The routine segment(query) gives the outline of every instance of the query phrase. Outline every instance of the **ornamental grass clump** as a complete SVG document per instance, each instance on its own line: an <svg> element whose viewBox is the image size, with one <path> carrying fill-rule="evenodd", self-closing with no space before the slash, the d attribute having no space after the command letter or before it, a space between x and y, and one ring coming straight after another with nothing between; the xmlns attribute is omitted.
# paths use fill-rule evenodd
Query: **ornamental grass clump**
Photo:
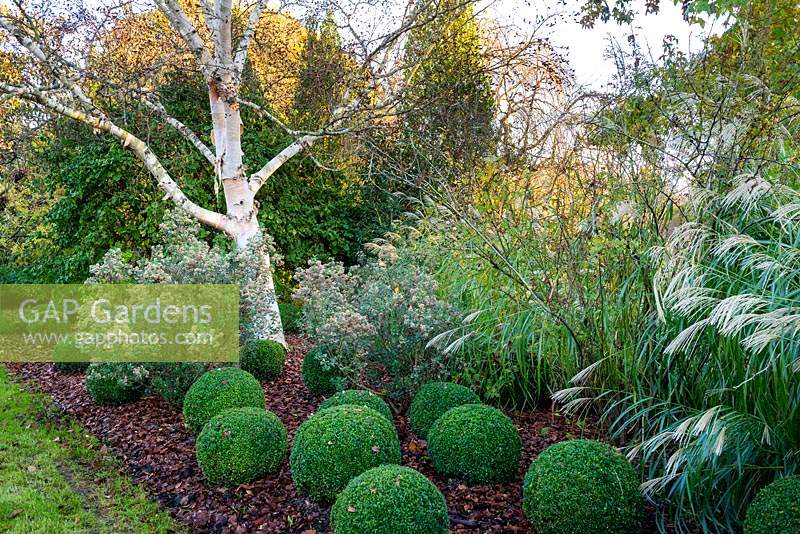
<svg viewBox="0 0 800 534"><path fill-rule="evenodd" d="M777 465L785 473L800 473L800 436L796 423L800 415L800 383L797 363L800 347L798 325L800 282L797 248L800 231L800 194L776 183L771 176L744 174L731 183L727 192L702 189L691 191L694 219L671 232L665 244L648 251L654 262L653 282L655 310L641 334L640 344L614 366L598 362L574 377L572 386L553 396L567 411L600 410L610 438L625 443L625 453L647 468L647 479L642 486L645 497L663 503L657 518L660 524L672 521L680 531L695 528L711 532L740 531L745 509L756 491L774 480Z"/></svg>
<svg viewBox="0 0 800 534"><path fill-rule="evenodd" d="M800 533L800 476L791 476L774 481L760 490L748 508L744 524L744 534Z"/></svg>
<svg viewBox="0 0 800 534"><path fill-rule="evenodd" d="M512 480L517 473L521 451L521 441L519 433L512 420L497 409L481 404L468 404L450 409L435 422L428 433L428 452L431 457L434 469L445 476L461 479L469 483L484 484L506 482Z"/></svg>
<svg viewBox="0 0 800 534"><path fill-rule="evenodd" d="M206 479L213 485L234 486L250 482L279 469L287 451L287 433L280 419L274 414L261 408L245 407L225 410L211 419L203 428L196 441L196 454L198 463Z"/></svg>
<svg viewBox="0 0 800 534"><path fill-rule="evenodd" d="M350 405L365 406L373 409L385 417L391 423L393 423L393 418L391 410L385 401L373 392L366 390L345 390L335 394L321 403L319 407L319 411L329 408L342 405Z"/></svg>
<svg viewBox="0 0 800 534"><path fill-rule="evenodd" d="M368 407L349 405L341 405L318 412L300 426L295 436L290 456L290 467L293 480L299 493L317 501L331 502L351 479L369 469L384 464L399 464L401 457L400 443L394 427L383 415Z"/></svg>
<svg viewBox="0 0 800 534"><path fill-rule="evenodd" d="M333 368L326 367L323 361L325 354L323 347L315 347L308 351L304 357L302 367L302 375L303 381L307 388L313 393L319 395L327 395L332 393L337 390L337 385L341 383L343 379L342 375L338 371Z"/></svg>
<svg viewBox="0 0 800 534"><path fill-rule="evenodd" d="M242 347L240 363L242 369L250 373L258 379L262 381L269 381L279 376L284 366L286 358L286 350L284 346L272 340L262 339L258 340L252 340L248 342Z"/></svg>
<svg viewBox="0 0 800 534"><path fill-rule="evenodd" d="M618 452L606 444L589 440L573 440L552 445L539 455L530 466L523 483L523 509L534 530L543 534L631 534L640 532L644 511L644 501L639 489L639 481L630 463Z"/></svg>
<svg viewBox="0 0 800 534"><path fill-rule="evenodd" d="M136 400L143 394L148 373L144 366L127 363L93 363L87 369L85 380L85 385L88 392L97 405L118 405Z"/></svg>
<svg viewBox="0 0 800 534"><path fill-rule="evenodd" d="M413 432L423 439L427 437L428 432L435 421L451 408L467 404L477 404L481 402L479 396L468 388L451 382L435 382L424 385L413 399L409 412L409 421Z"/></svg>
<svg viewBox="0 0 800 534"><path fill-rule="evenodd" d="M334 534L447 534L449 525L449 520L446 502L442 494L431 481L415 470L397 465L385 465L368 470L351 480L340 494L331 510L331 527Z"/></svg>
<svg viewBox="0 0 800 534"><path fill-rule="evenodd" d="M237 368L226 367L214 369L205 373L191 386L184 399L183 414L186 427L194 433L198 433L209 420L226 409L246 407L254 407L264 409L265 405L264 393L258 380L249 373Z"/></svg>

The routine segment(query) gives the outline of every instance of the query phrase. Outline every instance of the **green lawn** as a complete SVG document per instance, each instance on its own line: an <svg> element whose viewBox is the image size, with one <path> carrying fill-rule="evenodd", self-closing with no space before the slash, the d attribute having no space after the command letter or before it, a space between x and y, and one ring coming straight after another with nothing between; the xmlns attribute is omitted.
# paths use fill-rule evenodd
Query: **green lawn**
<svg viewBox="0 0 800 534"><path fill-rule="evenodd" d="M32 393L10 381L6 370L0 367L0 532L32 534L45 533L168 533L185 531L168 514L146 498L144 491L121 475L119 461L103 450L99 442L78 425L63 419L43 395Z"/></svg>

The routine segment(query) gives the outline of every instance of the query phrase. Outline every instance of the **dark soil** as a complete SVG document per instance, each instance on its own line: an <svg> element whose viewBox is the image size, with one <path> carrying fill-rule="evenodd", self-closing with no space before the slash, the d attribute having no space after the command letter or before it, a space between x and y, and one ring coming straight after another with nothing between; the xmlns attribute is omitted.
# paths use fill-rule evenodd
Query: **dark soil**
<svg viewBox="0 0 800 534"><path fill-rule="evenodd" d="M82 374L68 375L54 372L52 364L15 364L8 367L19 377L35 382L35 386L52 396L59 408L76 419L88 430L100 438L109 450L123 459L132 478L143 485L151 495L196 532L230 533L263 532L281 533L290 532L327 533L328 510L298 496L293 485L287 461L277 475L234 488L215 488L207 485L195 460L194 437L184 429L181 414L159 397L150 397L118 407L100 407L93 403L84 387ZM426 453L426 444L411 433L406 416L397 416L396 422L403 449L403 464L415 468L431 479L445 495L451 515L451 532L490 533L531 532L521 509L521 480L532 459L546 447L556 442L577 437L595 437L593 430L584 428L549 410L509 414L521 432L523 453L517 480L507 485L470 486L435 475ZM297 427L314 412L322 398L311 394L303 384L300 370L303 355L309 346L308 340L290 336L291 351L288 356L285 370L278 379L264 384L268 409L277 414L286 426L291 440Z"/></svg>

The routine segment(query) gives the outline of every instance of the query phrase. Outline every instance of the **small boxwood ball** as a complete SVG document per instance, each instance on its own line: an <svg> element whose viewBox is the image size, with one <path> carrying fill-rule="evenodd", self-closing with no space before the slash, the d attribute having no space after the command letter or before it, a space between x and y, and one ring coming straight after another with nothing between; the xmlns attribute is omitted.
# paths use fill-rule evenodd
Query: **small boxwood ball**
<svg viewBox="0 0 800 534"><path fill-rule="evenodd" d="M286 350L283 345L271 340L251 340L242 347L240 363L241 368L255 376L258 380L267 381L276 378L282 372L286 358Z"/></svg>
<svg viewBox="0 0 800 534"><path fill-rule="evenodd" d="M485 484L511 481L517 474L521 451L521 440L517 429L509 418L497 409L481 404L468 404L451 408L435 422L428 433L428 451L435 470L443 475L464 480L469 483Z"/></svg>
<svg viewBox="0 0 800 534"><path fill-rule="evenodd" d="M197 362L154 363L150 369L152 389L176 408L182 409L185 395L197 379L207 371L207 365Z"/></svg>
<svg viewBox="0 0 800 534"><path fill-rule="evenodd" d="M87 369L85 380L85 387L95 403L99 405L119 405L136 400L141 397L144 391L144 382L147 372L143 367L125 363L93 363Z"/></svg>
<svg viewBox="0 0 800 534"><path fill-rule="evenodd" d="M258 380L249 373L238 368L227 367L210 370L194 382L184 397L183 414L186 427L197 434L210 419L225 410L230 408L253 407L264 409L265 405L264 393Z"/></svg>
<svg viewBox="0 0 800 534"><path fill-rule="evenodd" d="M644 512L644 503L635 471L624 457L607 444L589 440L571 440L550 446L533 461L524 479L523 486L523 509L534 530L543 534L636 533L640 531Z"/></svg>
<svg viewBox="0 0 800 534"><path fill-rule="evenodd" d="M431 481L415 470L397 465L384 465L369 470L354 478L338 496L331 512L331 525L333 534L447 534L449 525L449 520L446 502L442 494Z"/></svg>
<svg viewBox="0 0 800 534"><path fill-rule="evenodd" d="M401 459L400 443L393 425L382 415L367 406L341 405L318 412L300 426L295 436L290 455L290 467L293 480L299 493L317 501L330 502L347 484L354 477L373 467L385 464L398 464Z"/></svg>
<svg viewBox="0 0 800 534"><path fill-rule="evenodd" d="M319 395L328 395L337 390L336 380L342 377L336 370L324 368L320 360L320 355L324 353L323 347L313 347L304 357L302 367L302 375L303 381L307 388L313 393Z"/></svg>
<svg viewBox="0 0 800 534"><path fill-rule="evenodd" d="M320 410L342 405L354 405L365 406L373 409L385 417L391 423L393 423L393 418L391 410L385 401L379 396L368 390L345 390L335 394L324 401L320 404L319 409Z"/></svg>
<svg viewBox="0 0 800 534"><path fill-rule="evenodd" d="M64 343L58 343L53 350L53 355L54 367L57 372L67 374L77 373L85 371L89 365L89 361L79 361L87 356L72 344Z"/></svg>
<svg viewBox="0 0 800 534"><path fill-rule="evenodd" d="M86 370L89 366L89 362L54 362L54 368L57 372L65 374L74 374L82 372Z"/></svg>
<svg viewBox="0 0 800 534"><path fill-rule="evenodd" d="M789 476L775 481L760 490L749 506L744 524L744 534L793 534L800 533L800 476Z"/></svg>
<svg viewBox="0 0 800 534"><path fill-rule="evenodd" d="M246 407L225 410L211 419L203 428L196 442L196 454L198 463L206 479L213 485L233 486L250 482L278 470L287 452L287 434L283 424L275 414L260 408Z"/></svg>
<svg viewBox="0 0 800 534"><path fill-rule="evenodd" d="M481 402L480 397L468 388L451 382L434 382L424 385L413 399L409 412L409 420L411 427L415 434L424 439L426 438L429 430L435 421L451 408L466 404L476 404Z"/></svg>

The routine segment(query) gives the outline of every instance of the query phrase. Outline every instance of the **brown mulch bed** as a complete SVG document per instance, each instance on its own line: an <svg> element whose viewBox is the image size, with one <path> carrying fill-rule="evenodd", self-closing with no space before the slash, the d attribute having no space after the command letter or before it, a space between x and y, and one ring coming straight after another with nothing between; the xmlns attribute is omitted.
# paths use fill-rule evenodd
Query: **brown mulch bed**
<svg viewBox="0 0 800 534"><path fill-rule="evenodd" d="M213 488L204 482L194 454L194 436L183 429L182 415L160 398L150 397L118 407L101 407L94 404L83 386L83 375L56 374L51 364L14 364L8 366L18 377L35 382L35 387L52 396L59 408L76 419L125 462L131 478L144 486L153 497L196 532L229 533L262 532L327 532L328 510L298 496L292 483L287 460L277 475L234 488ZM425 442L411 434L406 416L397 417L396 422L403 449L403 464L415 468L431 479L445 494L451 517L451 532L492 533L531 532L521 510L521 480L532 459L546 447L561 440L582 436L594 437L591 429L582 429L563 417L548 410L509 414L519 428L523 444L523 454L517 479L508 485L470 486L435 475L426 454ZM322 398L311 394L303 384L300 371L303 355L310 345L306 339L289 336L290 350L282 377L264 384L268 409L277 414L286 426L291 440L297 427L314 412Z"/></svg>

